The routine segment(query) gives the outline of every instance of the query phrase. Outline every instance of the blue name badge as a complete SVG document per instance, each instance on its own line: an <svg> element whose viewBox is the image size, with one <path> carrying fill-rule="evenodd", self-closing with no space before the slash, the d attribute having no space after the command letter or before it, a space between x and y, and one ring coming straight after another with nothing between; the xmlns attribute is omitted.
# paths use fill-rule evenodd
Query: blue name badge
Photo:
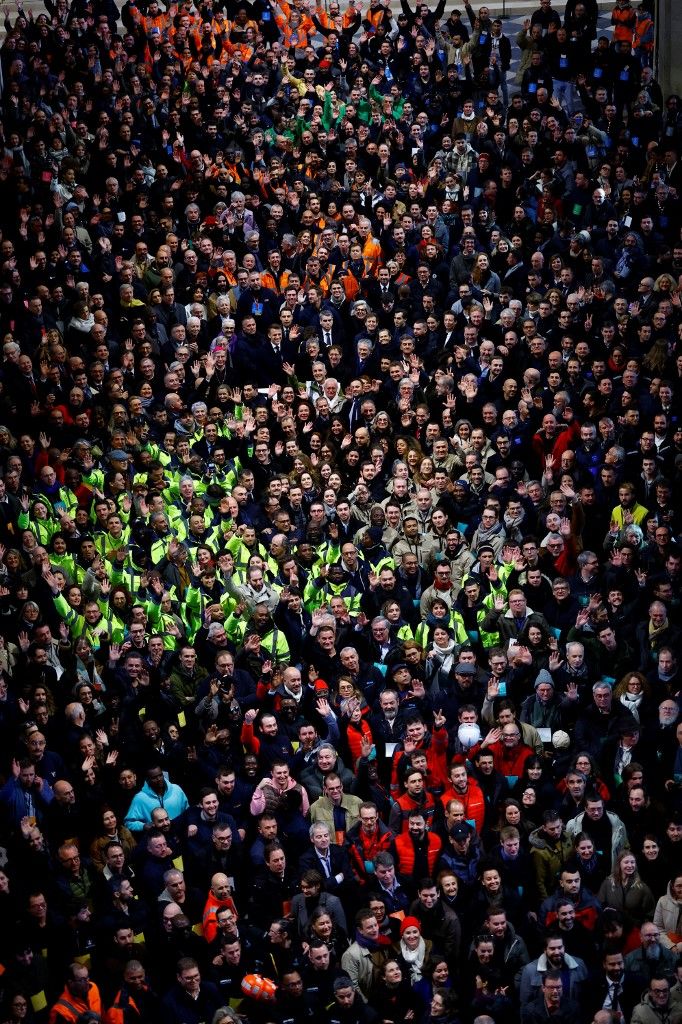
<svg viewBox="0 0 682 1024"><path fill-rule="evenodd" d="M261 18L263 21L267 21L271 20L271 15L270 11L263 11L261 14Z"/></svg>
<svg viewBox="0 0 682 1024"><path fill-rule="evenodd" d="M593 77L596 79L601 79L603 75L603 69L600 67L596 67L593 73Z"/></svg>
<svg viewBox="0 0 682 1024"><path fill-rule="evenodd" d="M628 81L630 76L629 69L625 68L620 73L619 77L620 81L624 82Z"/></svg>
<svg viewBox="0 0 682 1024"><path fill-rule="evenodd" d="M528 90L530 94L535 94L537 91L537 84L533 82L532 82L528 84L530 85Z"/></svg>
<svg viewBox="0 0 682 1024"><path fill-rule="evenodd" d="M262 314L263 310L263 304L255 300L252 304L252 314L257 316Z"/></svg>
<svg viewBox="0 0 682 1024"><path fill-rule="evenodd" d="M476 829L476 824L475 819L466 819L467 823L473 828Z"/></svg>
<svg viewBox="0 0 682 1024"><path fill-rule="evenodd" d="M567 56L563 55L560 58L559 63L559 68L564 69L568 68L568 60Z"/></svg>

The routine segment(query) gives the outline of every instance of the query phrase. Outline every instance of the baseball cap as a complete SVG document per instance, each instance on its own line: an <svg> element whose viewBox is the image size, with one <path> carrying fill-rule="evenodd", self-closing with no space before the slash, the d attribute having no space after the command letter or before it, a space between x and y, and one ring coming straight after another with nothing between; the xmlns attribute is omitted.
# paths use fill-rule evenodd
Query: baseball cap
<svg viewBox="0 0 682 1024"><path fill-rule="evenodd" d="M471 836L473 832L472 828L467 824L463 822L456 822L451 828L449 832L449 836L456 841L462 841Z"/></svg>

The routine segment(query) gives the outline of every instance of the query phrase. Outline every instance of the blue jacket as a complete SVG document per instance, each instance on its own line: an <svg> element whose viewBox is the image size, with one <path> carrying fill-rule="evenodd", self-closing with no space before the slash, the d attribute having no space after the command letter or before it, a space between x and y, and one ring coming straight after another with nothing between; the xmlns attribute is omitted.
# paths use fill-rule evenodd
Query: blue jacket
<svg viewBox="0 0 682 1024"><path fill-rule="evenodd" d="M44 811L53 798L53 794L48 782L44 778L40 787L32 786L30 794L20 784L18 779L11 777L0 791L0 800L7 809L7 817L13 827L18 827L25 816L31 815L36 817L38 823L42 823L44 816Z"/></svg>
<svg viewBox="0 0 682 1024"><path fill-rule="evenodd" d="M154 809L161 807L166 809L171 819L175 819L187 809L189 805L187 798L183 790L177 785L169 782L168 775L164 771L164 779L167 787L162 795L156 794L146 782L133 799L125 818L125 825L133 832L142 831L145 825L151 823L151 816Z"/></svg>

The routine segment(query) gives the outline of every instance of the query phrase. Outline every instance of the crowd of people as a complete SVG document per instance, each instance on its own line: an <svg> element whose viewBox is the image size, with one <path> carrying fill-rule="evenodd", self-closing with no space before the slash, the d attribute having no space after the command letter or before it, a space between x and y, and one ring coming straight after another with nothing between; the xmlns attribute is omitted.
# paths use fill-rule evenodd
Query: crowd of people
<svg viewBox="0 0 682 1024"><path fill-rule="evenodd" d="M679 95L664 96L656 79L654 4L568 0L562 12L544 0L512 40L488 7L369 2L290 0L125 0L47 0L45 15L3 5L0 181L0 1024L539 1024L680 1024L682 1020L682 679L680 674L682 483L682 113Z"/></svg>

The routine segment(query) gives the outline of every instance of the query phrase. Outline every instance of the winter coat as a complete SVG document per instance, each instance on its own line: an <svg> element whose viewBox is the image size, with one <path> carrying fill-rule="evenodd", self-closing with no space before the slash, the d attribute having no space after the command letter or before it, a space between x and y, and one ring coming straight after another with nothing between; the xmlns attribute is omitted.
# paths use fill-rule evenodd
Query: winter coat
<svg viewBox="0 0 682 1024"><path fill-rule="evenodd" d="M325 775L317 766L317 762L313 761L302 771L300 782L307 793L311 802L316 800L323 795ZM350 792L356 779L353 774L338 757L335 766L330 770L340 777L345 793Z"/></svg>
<svg viewBox="0 0 682 1024"><path fill-rule="evenodd" d="M598 897L605 907L609 907L627 912L632 919L639 924L650 918L655 906L655 899L649 887L637 876L629 888L617 883L613 877L609 876L603 882L598 893Z"/></svg>
<svg viewBox="0 0 682 1024"><path fill-rule="evenodd" d="M531 850L531 859L535 870L538 893L541 899L545 899L554 892L562 868L571 855L572 851L572 840L567 834L563 834L557 843L551 845L544 834L544 830L540 827L532 832L529 838L529 843Z"/></svg>
<svg viewBox="0 0 682 1024"><path fill-rule="evenodd" d="M615 867L617 857L620 852L628 846L628 840L626 831L623 823L618 816L606 810L605 812L612 826L612 843L611 852L612 868ZM579 833L584 830L589 833L589 826L584 826L585 812L582 812L566 824L566 834L572 839Z"/></svg>
<svg viewBox="0 0 682 1024"><path fill-rule="evenodd" d="M596 926L603 907L591 891L582 886L576 899L572 899L575 912L576 921L586 929L592 932ZM558 891L542 902L539 913L539 923L547 930L556 927L557 915L557 906L560 900L566 899L565 893Z"/></svg>
<svg viewBox="0 0 682 1024"><path fill-rule="evenodd" d="M547 636L552 632L543 614L534 611L528 606L525 619L520 628L510 609L502 613L493 608L488 612L483 621L483 628L487 630L498 630L500 635L500 645L506 649L511 639L517 640L523 631L536 624Z"/></svg>
<svg viewBox="0 0 682 1024"><path fill-rule="evenodd" d="M272 814L278 813L282 806L283 792L277 789L270 778L264 778L254 792L250 804L250 812L253 817L257 817L266 811ZM301 795L301 811L305 815L309 812L309 800L306 790L292 778L289 778L286 792L296 789Z"/></svg>
<svg viewBox="0 0 682 1024"><path fill-rule="evenodd" d="M476 831L479 835L483 832L485 813L485 797L479 785L473 778L469 777L466 793L462 794L450 787L439 797L444 808L450 800L455 799L459 801L464 805L465 813L465 818L474 824Z"/></svg>
<svg viewBox="0 0 682 1024"><path fill-rule="evenodd" d="M334 806L329 798L321 795L310 807L310 823L323 823L329 827L332 844L339 841L334 822ZM341 806L345 812L346 818L346 833L359 822L361 798L344 792L341 801Z"/></svg>
<svg viewBox="0 0 682 1024"><path fill-rule="evenodd" d="M650 994L647 992L641 1002L635 1006L631 1017L630 1024L682 1024L682 1006L669 1001L665 1008L659 1009L653 1005Z"/></svg>
<svg viewBox="0 0 682 1024"><path fill-rule="evenodd" d="M669 948L682 939L682 902L675 900L672 894L672 883L668 883L667 894L661 897L656 904L653 921L659 928L661 933L660 938L661 945Z"/></svg>
<svg viewBox="0 0 682 1024"><path fill-rule="evenodd" d="M541 991L543 978L549 969L546 956L544 952L538 959L526 965L521 972L519 993L521 1006L525 1005L533 999ZM568 971L569 985L567 994L570 998L580 1002L581 987L585 984L588 977L588 971L584 961L565 954L564 959L565 966Z"/></svg>
<svg viewBox="0 0 682 1024"><path fill-rule="evenodd" d="M362 830L362 824L359 821L346 832L346 842L349 855L356 877L359 882L363 883L369 880L369 876L373 876L374 870L373 860L378 852L389 852L393 841L393 832L382 822L378 820L376 835L368 838Z"/></svg>

